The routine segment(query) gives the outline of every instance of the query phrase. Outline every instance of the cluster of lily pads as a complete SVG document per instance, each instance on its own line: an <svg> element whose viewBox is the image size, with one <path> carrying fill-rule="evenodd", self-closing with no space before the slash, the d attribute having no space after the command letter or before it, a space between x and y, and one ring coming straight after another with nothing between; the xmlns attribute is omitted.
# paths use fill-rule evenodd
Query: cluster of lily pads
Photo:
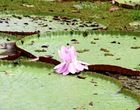
<svg viewBox="0 0 140 110"><path fill-rule="evenodd" d="M58 74L53 70L54 66L60 63L60 59L58 56L58 51L62 46L71 46L75 47L77 54L77 58L82 61L87 62L91 67L97 64L104 65L113 65L118 67L122 67L122 70L129 69L131 70L132 74L136 72L140 75L140 66L138 58L140 55L140 44L139 46L140 38L136 35L121 34L101 33L96 33L92 31L87 31L93 29L94 30L98 23L94 23L86 22L79 23L76 19L70 19L63 17L51 17L51 20L44 17L26 17L20 18L20 16L14 16L14 21L12 15L8 20L5 16L1 21L2 25L8 30L2 30L5 28L1 28L1 31L5 32L16 31L14 32L38 31L38 26L41 26L39 31L42 32L37 34L24 37L25 36L19 36L4 34L0 34L0 55L1 59L9 59L13 61L0 61L0 109L3 110L37 110L39 109L44 110L48 109L49 110L93 110L134 110L138 108L140 104L140 96L137 94L124 88L116 79L99 74L92 71L83 71L79 73L72 75L63 76ZM22 55L23 55L29 58L36 58L37 62L27 61L12 60L17 58ZM47 29L55 31L54 27L62 32L48 32ZM18 30L21 24L23 26L22 30ZM72 31L76 29L85 31ZM13 26L18 28L7 28ZM63 32L67 27L67 32ZM33 21L35 24L31 25ZM34 26L36 28L29 28ZM53 29L49 29L49 27ZM17 23L13 22L16 21ZM27 30L32 29L34 30Z"/></svg>

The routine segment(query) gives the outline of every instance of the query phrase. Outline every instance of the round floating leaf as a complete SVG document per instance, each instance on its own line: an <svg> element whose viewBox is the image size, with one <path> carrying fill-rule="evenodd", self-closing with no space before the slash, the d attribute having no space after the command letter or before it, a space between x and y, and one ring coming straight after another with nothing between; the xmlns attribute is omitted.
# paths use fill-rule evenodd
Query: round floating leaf
<svg viewBox="0 0 140 110"><path fill-rule="evenodd" d="M81 19L77 19L73 18L73 19L65 17L59 16L31 16L13 15L6 15L2 14L4 15L0 15L1 21L0 19L1 28L0 26L0 31L8 32L6 31L13 32L17 32L18 34L22 34L19 32L24 32L28 34L33 34L29 32L35 32L39 31L42 32L55 31L59 31L76 30L84 30L82 31L89 30L95 30L102 29L106 28L106 27L98 23L94 22L84 21L79 20Z"/></svg>
<svg viewBox="0 0 140 110"><path fill-rule="evenodd" d="M140 8L140 0L116 0L114 1L120 4L124 7L131 8Z"/></svg>
<svg viewBox="0 0 140 110"><path fill-rule="evenodd" d="M45 63L19 62L0 62L0 110L39 110L65 110L63 109L72 110L81 110L85 109L92 110L134 110L137 108L140 103L140 96L128 91L120 89L123 87L116 80L109 77L97 74L90 72L83 72L77 75L71 75L65 76L57 74L53 72L53 66Z"/></svg>
<svg viewBox="0 0 140 110"><path fill-rule="evenodd" d="M109 34L99 34L87 32L76 32L70 31L72 32L66 32L50 33L42 34L40 37L36 36L27 37L22 39L17 42L17 46L22 49L30 53L35 56L43 56L48 55L53 56L53 58L58 60L60 61L58 54L58 50L60 49L62 45L72 45L76 48L78 55L78 59L88 63L91 64L106 64L119 66L136 70L134 69L138 68L140 62L139 58L140 54L140 37L139 37L132 35ZM21 42L25 41L24 42L24 43Z"/></svg>

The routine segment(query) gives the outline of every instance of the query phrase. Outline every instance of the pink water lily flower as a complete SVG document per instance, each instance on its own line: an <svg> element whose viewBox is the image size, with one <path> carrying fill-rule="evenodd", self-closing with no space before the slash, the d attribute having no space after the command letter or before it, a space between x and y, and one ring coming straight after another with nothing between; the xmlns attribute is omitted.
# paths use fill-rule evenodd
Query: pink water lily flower
<svg viewBox="0 0 140 110"><path fill-rule="evenodd" d="M60 59L62 60L60 64L54 67L54 68L56 71L56 72L61 74L66 75L70 73L74 74L84 70L84 69L88 69L88 67L86 63L82 62L77 60L77 56L75 48L72 46L62 46L60 50L58 52Z"/></svg>

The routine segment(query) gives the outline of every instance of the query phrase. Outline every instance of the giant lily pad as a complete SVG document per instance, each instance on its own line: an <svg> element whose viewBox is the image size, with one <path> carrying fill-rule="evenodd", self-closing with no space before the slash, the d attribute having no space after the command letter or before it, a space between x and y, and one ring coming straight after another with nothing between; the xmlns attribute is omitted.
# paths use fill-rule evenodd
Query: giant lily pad
<svg viewBox="0 0 140 110"><path fill-rule="evenodd" d="M123 6L123 7L132 8L140 8L140 1L138 0L115 0L115 2L116 2Z"/></svg>
<svg viewBox="0 0 140 110"><path fill-rule="evenodd" d="M93 30L102 29L106 28L106 27L98 23L94 22L84 21L79 20L81 19L71 19L66 17L56 16L33 16L12 15L0 15L0 31L7 32L26 32L31 33L39 31L41 32L54 31L61 31L66 30L64 31L71 30L84 30L82 31L89 30Z"/></svg>
<svg viewBox="0 0 140 110"><path fill-rule="evenodd" d="M126 68L133 69L131 70L136 70L139 66L140 62L139 58L140 54L140 37L138 37L133 35L129 35L109 34L99 34L84 32L59 32L57 33L51 33L43 34L39 37L37 36L33 36L25 38L17 42L17 46L21 49L30 53L34 56L36 57L48 55L59 61L60 61L59 57L58 56L58 48L59 50L62 45L71 45L75 46L76 49L78 54L78 59L88 63L91 64L103 64L120 66Z"/></svg>
<svg viewBox="0 0 140 110"><path fill-rule="evenodd" d="M119 82L109 77L104 76L90 72L82 72L81 74L64 76L57 74L53 72L53 66L45 63L17 62L0 62L0 109L3 110L39 110L65 110L63 109L72 110L82 110L86 109L91 110L128 110L135 110L139 106L140 102L140 96L137 95L129 91L123 89Z"/></svg>

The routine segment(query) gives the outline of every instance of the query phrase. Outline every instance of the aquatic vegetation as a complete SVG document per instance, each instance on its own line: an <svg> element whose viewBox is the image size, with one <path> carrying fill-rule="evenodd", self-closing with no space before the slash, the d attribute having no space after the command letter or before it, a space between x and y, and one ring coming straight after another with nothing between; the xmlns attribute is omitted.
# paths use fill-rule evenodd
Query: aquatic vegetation
<svg viewBox="0 0 140 110"><path fill-rule="evenodd" d="M118 3L122 6L128 8L140 8L140 1L138 0L113 0Z"/></svg>
<svg viewBox="0 0 140 110"><path fill-rule="evenodd" d="M103 25L96 22L83 21L79 19L74 18L70 18L61 16L32 16L34 15L28 16L18 15L12 14L14 15L0 15L0 32L14 33L14 32L18 34L20 32L24 32L28 34L34 34L38 32L43 33L43 32L56 31L68 31L73 30L77 31L79 30L83 31L88 30L94 30L103 29L107 28Z"/></svg>
<svg viewBox="0 0 140 110"><path fill-rule="evenodd" d="M19 48L26 51L35 57L43 56L47 55L52 57L52 58L57 60L60 61L58 56L57 53L58 49L63 45L70 45L75 47L77 52L77 56L79 60L81 60L90 64L105 64L109 65L122 66L120 67L131 69L135 71L139 64L139 60L137 59L140 55L140 51L139 46L140 38L134 35L130 35L124 34L125 35L115 34L105 34L99 33L97 34L93 32L70 32L52 32L54 33L50 33L42 34L38 39L37 35L32 36L25 38L24 38L16 43ZM45 52L38 52L34 51L37 49L44 49L47 51ZM42 48L42 45L47 45L48 47L46 48ZM28 45L33 41L34 41L34 45ZM25 41L22 45L21 41ZM85 33L86 33L86 37L85 34ZM94 42L96 43L91 43Z"/></svg>
<svg viewBox="0 0 140 110"><path fill-rule="evenodd" d="M122 85L116 80L112 78L102 75L97 74L93 72L83 72L77 75L71 75L63 76L58 74L53 71L54 66L46 63L28 62L14 62L0 61L0 85L1 83L0 90L0 101L2 110L6 110L17 109L17 107L24 109L36 110L41 109L41 110L52 109L62 110L66 108L69 110L83 108L91 110L97 110L101 109L108 110L121 110L135 110L139 106L140 102L140 97L136 94L130 92L130 91L123 89Z"/></svg>
<svg viewBox="0 0 140 110"><path fill-rule="evenodd" d="M113 0L114 5L112 5L110 1L103 2L102 0L100 1L88 2L93 0L80 1L74 0L75 1L67 0L59 2L50 2L50 0L9 0L0 1L0 8L1 12L0 17L0 60L14 60L12 61L0 61L0 110L15 110L19 109L30 110L65 110L63 109L72 110L130 110L139 110L140 104L140 94L134 93L136 87L138 93L139 91L140 62L139 58L140 54L140 40L139 33L129 33L131 31L139 31L139 21L134 21L139 19L139 10L129 10L119 7L120 6L131 8L139 9L139 0L135 0L131 1L127 0ZM119 30L119 32L106 33L107 29L109 31ZM120 31L125 31L128 33L121 33ZM118 80L119 79L124 84L122 85ZM119 6L114 6L116 2ZM117 80L112 78L113 77L117 78ZM87 65L83 62L89 63ZM96 32L97 30L102 32ZM1 34L3 33L9 33L7 34ZM59 49L59 55L57 54Z"/></svg>

